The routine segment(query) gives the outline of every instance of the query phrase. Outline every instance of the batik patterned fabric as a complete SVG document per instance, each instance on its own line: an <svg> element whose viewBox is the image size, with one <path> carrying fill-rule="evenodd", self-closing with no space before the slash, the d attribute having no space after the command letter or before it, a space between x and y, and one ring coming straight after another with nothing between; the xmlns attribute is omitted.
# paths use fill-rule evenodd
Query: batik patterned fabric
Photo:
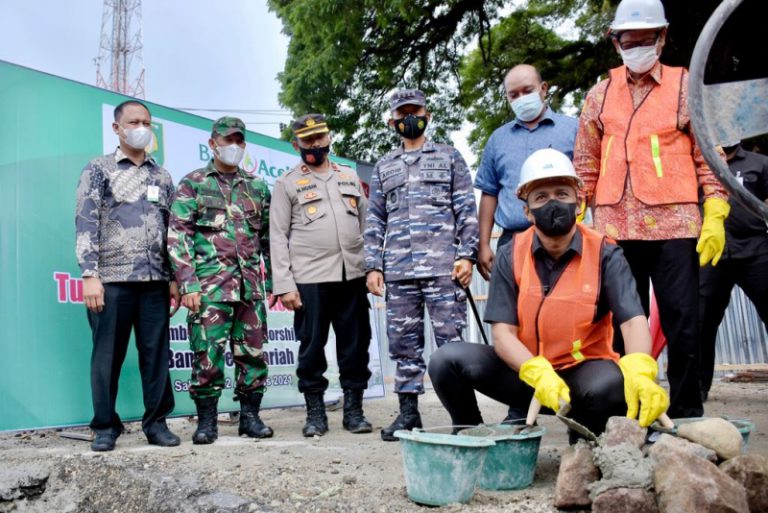
<svg viewBox="0 0 768 513"><path fill-rule="evenodd" d="M169 280L171 275L166 243L169 218L169 208L173 199L174 187L170 174L149 156L138 166L126 157L118 148L115 152L93 160L83 169L77 189L76 214L76 256L84 277L99 277L103 283L117 282Z"/></svg>

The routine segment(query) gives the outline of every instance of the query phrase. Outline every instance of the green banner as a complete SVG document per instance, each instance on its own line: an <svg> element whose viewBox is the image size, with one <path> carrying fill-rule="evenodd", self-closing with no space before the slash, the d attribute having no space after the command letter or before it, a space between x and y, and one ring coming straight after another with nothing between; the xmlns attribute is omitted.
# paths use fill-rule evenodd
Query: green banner
<svg viewBox="0 0 768 513"><path fill-rule="evenodd" d="M91 335L83 303L82 282L74 251L75 190L82 167L92 158L114 150L118 142L111 128L113 107L128 98L118 94L0 61L0 184L0 344L4 368L0 376L0 431L86 424L92 416L90 384ZM153 117L153 141L148 149L171 173L176 182L187 173L204 165L210 157L207 143L211 126L210 120L147 102ZM269 343L264 347L270 366L270 379L264 402L266 408L303 403L296 387L295 369L299 345L292 330L292 313L281 309L269 311ZM276 178L299 161L290 143L248 131L245 170L273 184ZM186 313L183 309L170 321L171 350L168 359L177 405L173 415L188 415L195 410L188 394L192 354L187 341ZM117 408L123 419L140 419L143 412L141 386L135 348L132 342L122 372ZM373 374L366 397L383 396L384 392L377 340L371 341L371 369ZM327 344L329 395L340 393L333 335ZM221 397L220 410L236 409L231 388ZM231 354L228 358L227 384L230 388L234 380Z"/></svg>

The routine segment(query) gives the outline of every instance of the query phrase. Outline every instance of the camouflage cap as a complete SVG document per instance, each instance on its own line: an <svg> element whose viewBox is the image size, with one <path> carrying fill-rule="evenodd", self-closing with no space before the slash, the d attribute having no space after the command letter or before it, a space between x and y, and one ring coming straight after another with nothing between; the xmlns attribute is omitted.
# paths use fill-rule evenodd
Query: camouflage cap
<svg viewBox="0 0 768 513"><path fill-rule="evenodd" d="M225 116L214 121L212 129L212 134L220 135L225 137L237 133L241 133L245 138L246 128L244 123L240 118Z"/></svg>
<svg viewBox="0 0 768 513"><path fill-rule="evenodd" d="M404 105L412 104L413 105L426 106L426 99L424 94L421 90L415 89L403 89L397 91L390 96L390 110L393 111Z"/></svg>
<svg viewBox="0 0 768 513"><path fill-rule="evenodd" d="M322 114L310 113L296 119L292 124L292 129L296 137L303 138L318 134L328 133L329 131L326 118Z"/></svg>

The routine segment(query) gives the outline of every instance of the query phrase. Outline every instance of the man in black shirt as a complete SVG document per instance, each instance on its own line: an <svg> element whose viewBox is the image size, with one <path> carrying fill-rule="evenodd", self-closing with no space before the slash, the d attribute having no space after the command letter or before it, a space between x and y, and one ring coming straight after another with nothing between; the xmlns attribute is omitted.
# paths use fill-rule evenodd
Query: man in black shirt
<svg viewBox="0 0 768 513"><path fill-rule="evenodd" d="M513 236L513 240L498 250L492 272L485 321L493 324L494 347L460 342L442 346L431 357L429 373L437 395L449 413L454 425L475 425L483 422L475 396L475 390L508 405L523 424L529 402L534 395L547 411L557 410L565 403L571 403L573 418L597 434L603 432L608 417L626 415L647 426L667 409L669 401L665 391L655 383L657 364L648 354L651 346L648 326L632 274L621 248L598 233L576 224L578 190L581 184L568 157L554 150L544 149L533 153L523 164L518 195L525 203L524 212L534 226ZM627 341L627 355L621 358L612 349L612 315Z"/></svg>
<svg viewBox="0 0 768 513"><path fill-rule="evenodd" d="M715 351L717 331L729 302L734 285L741 287L753 303L764 324L768 324L768 226L764 220L748 211L734 199L730 199L731 212L725 223L726 246L718 266L708 265L700 269L700 283L699 290L702 355L700 376L702 395L705 401L712 384L715 360ZM736 178L748 191L759 199L768 203L768 156L744 150L739 143L723 146L730 170Z"/></svg>

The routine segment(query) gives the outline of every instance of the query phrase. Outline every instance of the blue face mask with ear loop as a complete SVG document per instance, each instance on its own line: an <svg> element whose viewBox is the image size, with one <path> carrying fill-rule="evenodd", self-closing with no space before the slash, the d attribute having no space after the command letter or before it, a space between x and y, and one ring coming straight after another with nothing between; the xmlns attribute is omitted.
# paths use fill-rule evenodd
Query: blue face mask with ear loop
<svg viewBox="0 0 768 513"><path fill-rule="evenodd" d="M516 118L524 122L530 122L536 119L542 111L543 107L543 102L540 95L538 90L519 97L510 103L512 109L515 114Z"/></svg>

